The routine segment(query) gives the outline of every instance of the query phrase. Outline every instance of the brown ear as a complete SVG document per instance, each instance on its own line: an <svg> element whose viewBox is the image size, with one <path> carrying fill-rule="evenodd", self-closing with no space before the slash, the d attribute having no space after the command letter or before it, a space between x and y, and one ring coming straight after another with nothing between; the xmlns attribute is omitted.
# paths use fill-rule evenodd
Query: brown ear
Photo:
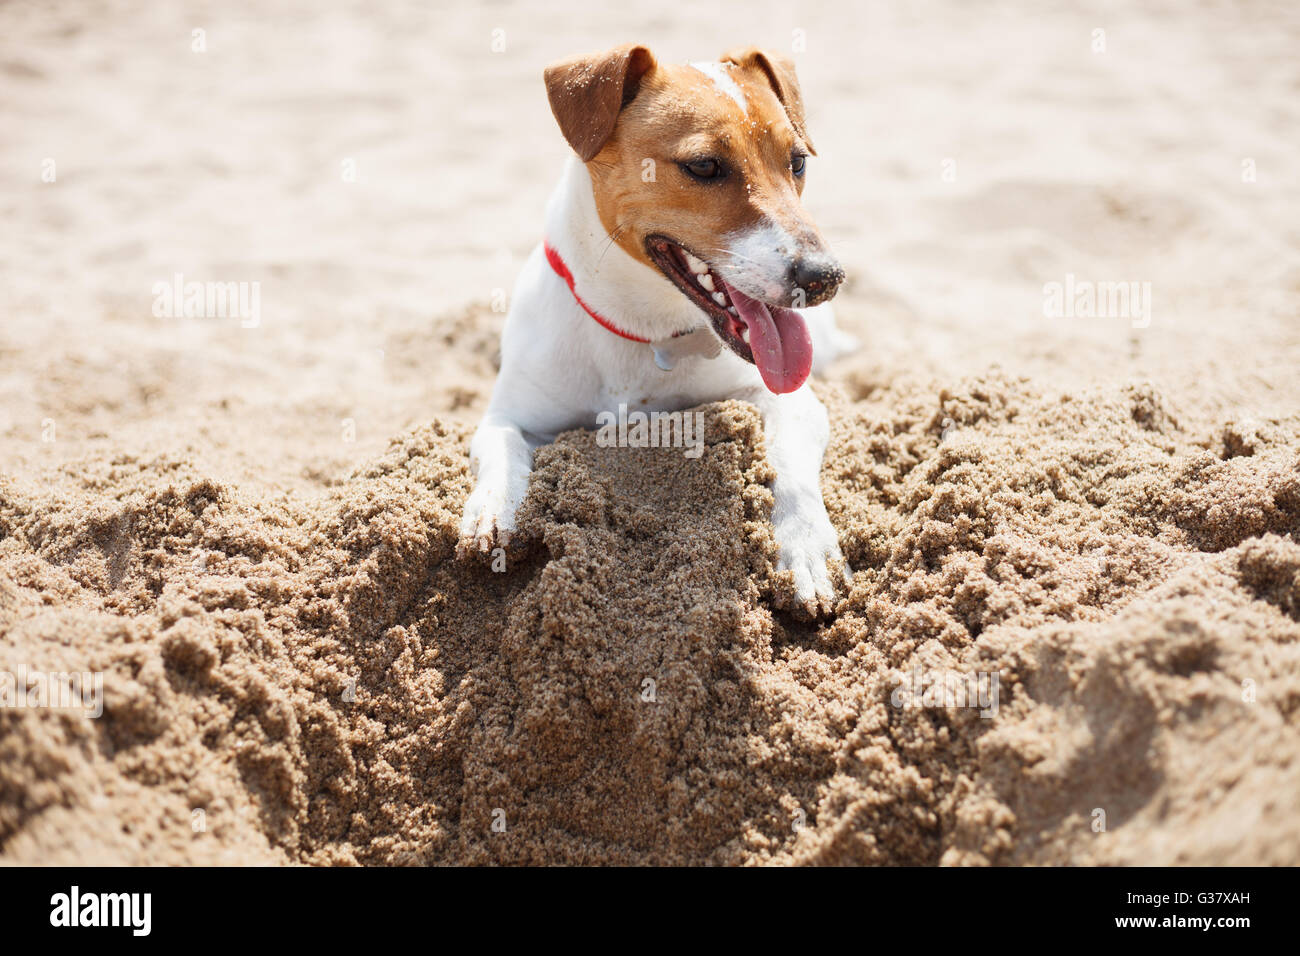
<svg viewBox="0 0 1300 956"><path fill-rule="evenodd" d="M731 62L743 69L757 69L763 72L777 97L784 107L791 124L809 150L815 155L816 151L806 129L804 107L793 60L783 55L767 53L755 47L733 49L723 56L723 62Z"/></svg>
<svg viewBox="0 0 1300 956"><path fill-rule="evenodd" d="M591 160L601 149L612 134L620 111L636 96L642 79L656 64L652 53L642 45L625 44L601 54L572 57L550 65L543 72L551 109L565 138L584 162Z"/></svg>

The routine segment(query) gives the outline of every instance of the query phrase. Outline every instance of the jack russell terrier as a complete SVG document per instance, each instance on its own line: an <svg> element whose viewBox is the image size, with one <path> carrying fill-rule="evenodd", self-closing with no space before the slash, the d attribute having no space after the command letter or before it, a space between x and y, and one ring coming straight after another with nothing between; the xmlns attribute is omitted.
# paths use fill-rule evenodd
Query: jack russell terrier
<svg viewBox="0 0 1300 956"><path fill-rule="evenodd" d="M772 522L779 549L779 569L793 572L793 609L811 615L829 612L849 574L820 492L819 471L829 433L825 409L806 384L811 371L856 345L836 327L829 306L844 273L800 204L807 158L813 153L792 61L752 48L730 52L718 62L663 65L643 46L628 44L599 55L569 58L544 70L549 102L562 133L575 152L547 207L545 240L532 252L518 280L502 336L500 374L470 450L477 483L465 506L458 550L460 556L507 547L528 485L534 450L567 429L592 428L598 417L626 406L667 413L733 397L754 403L763 416L767 456L774 469Z"/></svg>

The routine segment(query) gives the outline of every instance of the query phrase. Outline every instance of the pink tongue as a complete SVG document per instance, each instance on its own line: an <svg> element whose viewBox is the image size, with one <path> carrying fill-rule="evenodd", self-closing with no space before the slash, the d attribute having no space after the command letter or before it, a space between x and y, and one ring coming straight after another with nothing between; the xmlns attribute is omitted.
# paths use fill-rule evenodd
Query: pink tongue
<svg viewBox="0 0 1300 956"><path fill-rule="evenodd" d="M769 306L748 296L724 282L725 289L740 318L748 326L750 347L763 380L770 391L779 394L791 392L799 388L810 374L812 359L812 342L806 323L798 313L789 309Z"/></svg>

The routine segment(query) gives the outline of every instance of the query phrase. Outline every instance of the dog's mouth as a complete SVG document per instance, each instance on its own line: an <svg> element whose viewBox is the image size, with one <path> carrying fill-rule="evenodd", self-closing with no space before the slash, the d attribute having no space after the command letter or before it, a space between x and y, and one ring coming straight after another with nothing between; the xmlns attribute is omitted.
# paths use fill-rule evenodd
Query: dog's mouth
<svg viewBox="0 0 1300 956"><path fill-rule="evenodd" d="M714 331L725 345L740 357L756 365L767 389L778 394L794 391L802 385L811 371L812 355L811 338L803 317L794 310L767 304L751 297L730 285L704 260L694 255L679 243L662 235L652 235L646 238L647 253L664 274L709 318Z"/></svg>

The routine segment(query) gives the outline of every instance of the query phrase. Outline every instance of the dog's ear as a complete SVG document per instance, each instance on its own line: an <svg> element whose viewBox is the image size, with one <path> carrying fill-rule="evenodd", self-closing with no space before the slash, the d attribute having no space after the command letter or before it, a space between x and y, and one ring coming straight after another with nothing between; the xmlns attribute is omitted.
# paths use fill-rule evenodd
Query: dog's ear
<svg viewBox="0 0 1300 956"><path fill-rule="evenodd" d="M550 65L543 71L550 106L565 138L585 163L597 154L612 135L619 113L635 96L645 75L655 68L656 62L648 48L633 44L625 44L601 54L572 57Z"/></svg>
<svg viewBox="0 0 1300 956"><path fill-rule="evenodd" d="M783 55L765 52L755 47L733 49L723 56L721 61L732 63L743 69L757 69L763 73L778 99L782 104L793 127L810 151L815 155L816 151L807 132L803 102L793 60Z"/></svg>

